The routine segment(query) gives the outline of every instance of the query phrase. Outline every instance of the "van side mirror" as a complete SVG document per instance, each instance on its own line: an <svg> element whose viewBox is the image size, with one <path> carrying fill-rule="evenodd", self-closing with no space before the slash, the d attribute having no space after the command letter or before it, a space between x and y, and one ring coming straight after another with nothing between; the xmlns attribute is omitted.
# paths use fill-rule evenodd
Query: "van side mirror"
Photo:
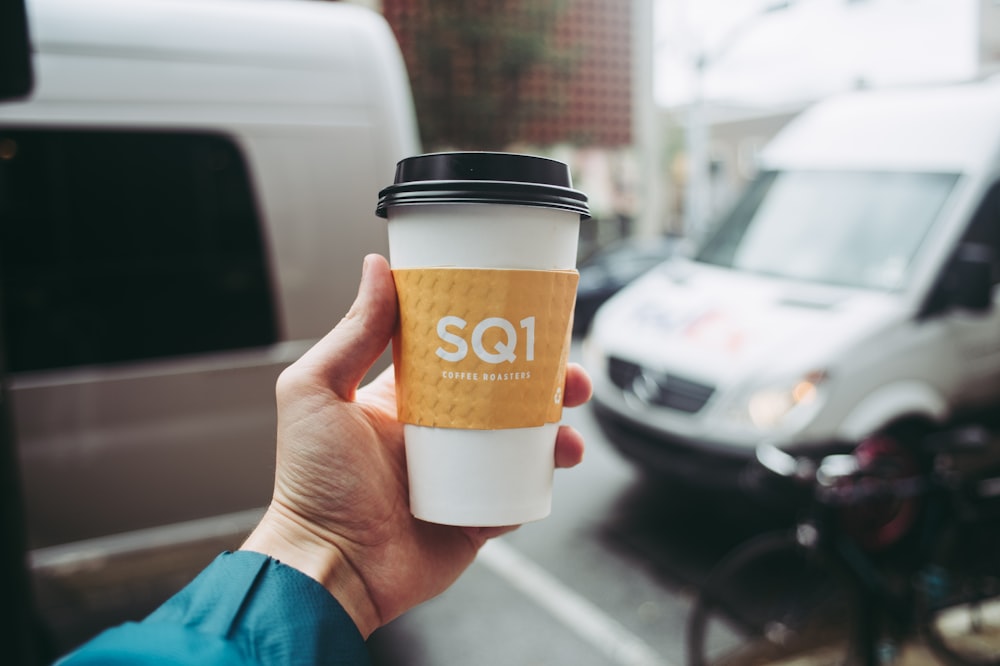
<svg viewBox="0 0 1000 666"><path fill-rule="evenodd" d="M12 99L26 96L31 92L34 82L26 8L23 0L10 1L0 1L0 100Z"/></svg>
<svg viewBox="0 0 1000 666"><path fill-rule="evenodd" d="M976 312L984 312L990 309L992 303L993 285L993 268L995 260L995 252L989 245L974 243L967 243L960 246L953 262L946 288L949 306Z"/></svg>
<svg viewBox="0 0 1000 666"><path fill-rule="evenodd" d="M14 663L41 664L44 651L35 638L38 634L34 621L34 605L32 599L30 575L25 567L26 533L24 526L24 504L16 458L16 448L5 379L6 361L0 357L0 500L7 509L0 516L0 568L11 583L5 587L9 591L0 602L0 611L6 617L16 619L0 631L0 641L5 647L5 653L11 652ZM23 0L0 0L0 101L27 96L33 88L34 82L26 8ZM3 354L3 325L0 321L0 355Z"/></svg>

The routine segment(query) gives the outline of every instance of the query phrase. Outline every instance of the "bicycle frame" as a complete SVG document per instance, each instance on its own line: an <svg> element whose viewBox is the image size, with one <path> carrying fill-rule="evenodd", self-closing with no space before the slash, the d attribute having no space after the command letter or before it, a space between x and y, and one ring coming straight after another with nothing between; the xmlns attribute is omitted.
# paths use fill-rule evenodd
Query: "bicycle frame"
<svg viewBox="0 0 1000 666"><path fill-rule="evenodd" d="M985 504L1000 495L1000 477L981 478L971 482L955 468L955 451L979 451L987 440L976 434L960 430L947 432L917 443L911 453L920 458L916 465L895 467L906 472L896 478L882 475L885 466L861 463L857 449L852 453L826 457L820 463L796 458L770 443L758 447L756 461L777 476L809 490L807 503L795 529L796 547L821 551L851 580L856 591L854 656L865 666L884 664L896 643L925 629L925 618L915 605L935 548L947 533L965 539L986 521L1000 516L1000 505L992 509ZM845 515L864 511L883 499L912 513L911 521L888 543L867 544L845 521ZM972 605L983 601L978 597L997 598L991 590L969 600Z"/></svg>

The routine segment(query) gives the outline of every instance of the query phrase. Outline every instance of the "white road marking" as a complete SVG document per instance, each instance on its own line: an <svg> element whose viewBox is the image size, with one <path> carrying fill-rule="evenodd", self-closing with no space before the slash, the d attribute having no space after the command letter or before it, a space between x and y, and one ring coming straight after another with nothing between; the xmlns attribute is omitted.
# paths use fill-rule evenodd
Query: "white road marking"
<svg viewBox="0 0 1000 666"><path fill-rule="evenodd" d="M666 659L656 653L650 646L596 606L563 584L538 565L498 539L492 539L481 550L477 559L550 613L563 624L595 647L620 666L672 666Z"/></svg>

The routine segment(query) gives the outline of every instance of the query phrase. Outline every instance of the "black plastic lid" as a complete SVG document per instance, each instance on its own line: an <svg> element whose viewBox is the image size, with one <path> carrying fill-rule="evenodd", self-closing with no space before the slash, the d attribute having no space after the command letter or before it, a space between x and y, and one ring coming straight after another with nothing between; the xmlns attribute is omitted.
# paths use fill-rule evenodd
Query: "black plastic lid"
<svg viewBox="0 0 1000 666"><path fill-rule="evenodd" d="M531 155L491 152L444 152L409 157L398 162L393 184L380 191L376 215L386 217L389 206L450 203L474 203L524 205L554 208L578 213L585 218L590 217L587 195L573 188L569 166L559 161Z"/></svg>

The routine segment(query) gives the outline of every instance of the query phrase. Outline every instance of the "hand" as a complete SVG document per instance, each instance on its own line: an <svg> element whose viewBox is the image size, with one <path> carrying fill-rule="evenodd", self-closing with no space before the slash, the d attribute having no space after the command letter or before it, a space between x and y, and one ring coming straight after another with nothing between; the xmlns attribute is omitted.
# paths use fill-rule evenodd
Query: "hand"
<svg viewBox="0 0 1000 666"><path fill-rule="evenodd" d="M276 477L272 501L263 519L241 548L261 552L296 568L323 584L350 614L364 637L414 606L441 593L470 565L479 549L490 538L515 528L455 528L416 520L409 512L402 425L397 420L392 367L359 391L361 380L389 343L398 317L394 282L385 258L372 254L365 259L358 296L345 318L326 336L281 374L277 383L278 431ZM571 467L583 460L583 437L570 427L560 426L555 449L556 467ZM581 367L572 364L567 368L564 405L575 407L589 400L592 385Z"/></svg>

